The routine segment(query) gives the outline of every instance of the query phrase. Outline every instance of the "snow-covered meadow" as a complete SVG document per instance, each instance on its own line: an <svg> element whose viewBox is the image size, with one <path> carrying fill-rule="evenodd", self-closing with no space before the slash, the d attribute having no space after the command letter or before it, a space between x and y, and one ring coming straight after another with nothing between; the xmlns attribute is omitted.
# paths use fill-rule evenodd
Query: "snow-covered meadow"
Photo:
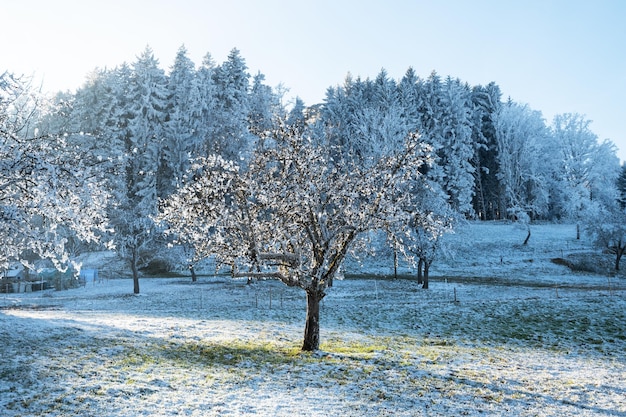
<svg viewBox="0 0 626 417"><path fill-rule="evenodd" d="M412 280L382 278L392 273L392 260L348 264L346 272L364 274L375 271L380 275L339 280L323 301L321 315L321 351L311 355L300 352L306 303L303 292L270 280L251 284L221 276L203 276L197 284L186 278L142 278L140 296L133 296L131 279L107 279L72 290L0 295L0 415L5 416L215 416L220 415L313 416L555 415L626 416L626 277L602 272L612 261L576 239L574 225L534 225L528 246L521 245L527 231L505 223L473 223L453 236L457 250L432 264L430 290L424 291ZM575 272L550 260L556 258L566 259L573 264L597 267L600 272Z"/></svg>

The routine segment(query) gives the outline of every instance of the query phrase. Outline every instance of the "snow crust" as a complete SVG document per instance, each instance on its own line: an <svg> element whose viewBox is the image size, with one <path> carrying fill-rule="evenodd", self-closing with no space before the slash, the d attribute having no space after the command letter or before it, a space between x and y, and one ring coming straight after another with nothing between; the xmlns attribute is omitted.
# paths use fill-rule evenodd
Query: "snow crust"
<svg viewBox="0 0 626 417"><path fill-rule="evenodd" d="M624 276L575 272L549 259L579 254L597 255L590 246L574 239L573 225L536 225L528 247L520 247L526 232L508 224L473 224L455 236L464 247L433 264L431 290L423 290L413 281L372 275L338 281L321 304L321 351L313 354L299 353L306 305L303 292L270 280L251 284L221 276L203 276L197 284L186 278L142 278L142 295L133 296L131 279L105 279L68 291L12 294L0 294L0 415L5 416L321 416L429 416L444 415L589 416L626 415L626 300ZM370 269L363 262L358 273L390 273L387 261L370 259Z"/></svg>

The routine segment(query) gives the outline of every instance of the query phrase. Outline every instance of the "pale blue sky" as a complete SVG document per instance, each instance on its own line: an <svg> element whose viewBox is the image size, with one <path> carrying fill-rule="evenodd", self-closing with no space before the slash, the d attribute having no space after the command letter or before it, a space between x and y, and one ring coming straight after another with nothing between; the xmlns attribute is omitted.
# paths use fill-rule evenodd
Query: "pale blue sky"
<svg viewBox="0 0 626 417"><path fill-rule="evenodd" d="M44 76L44 88L48 90L74 89L80 86L89 72L97 67L113 67L124 62L133 62L149 43L164 69L168 70L179 47L184 43L196 65L208 51L219 64L234 46L240 50L252 73L261 71L273 87L281 82L308 104L320 103L328 86L341 84L348 72L355 76L374 78L383 66L391 77L400 79L410 65L424 78L434 69L442 76L451 75L473 85L495 81L507 97L541 111L549 123L557 113L578 112L593 120L592 129L601 139L608 138L618 145L620 158L626 160L626 0L507 1L503 0L432 1L408 0L363 1L231 0L227 1L173 0L0 0L0 35L3 47L0 56L0 70Z"/></svg>

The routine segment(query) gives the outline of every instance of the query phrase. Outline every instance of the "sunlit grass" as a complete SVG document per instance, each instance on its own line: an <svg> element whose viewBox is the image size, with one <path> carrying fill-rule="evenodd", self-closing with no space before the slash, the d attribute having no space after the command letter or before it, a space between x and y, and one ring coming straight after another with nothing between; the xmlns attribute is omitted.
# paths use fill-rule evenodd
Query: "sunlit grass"
<svg viewBox="0 0 626 417"><path fill-rule="evenodd" d="M161 347L159 353L164 359L173 361L183 366L203 365L208 366L221 366L280 365L293 362L299 351L295 346L266 341L231 340L217 342L213 341L174 343L170 343Z"/></svg>
<svg viewBox="0 0 626 417"><path fill-rule="evenodd" d="M234 401L252 410L257 402L283 395L315 396L334 401L333 410L348 402L353 415L384 415L389 404L409 414L424 404L444 405L450 416L465 410L499 416L511 406L519 411L524 404L534 404L532 411L550 407L563 411L562 415L588 404L590 398L603 403L596 410L626 412L623 407L611 405L624 391L617 382L623 373L623 352L625 311L620 297L600 295L553 298L528 297L452 302L446 299L429 300L430 292L408 293L397 283L389 282L389 290L399 289L398 295L361 305L350 300L352 293L344 293L340 304L331 298L322 312L321 346L318 352L301 352L301 318L288 307L270 309L238 303L237 320L225 316L228 309L215 309L221 313L216 320L213 310L185 312L182 319L173 308L150 314L107 312L70 315L21 311L11 311L27 320L52 320L39 332L30 332L39 322L25 320L21 339L0 335L6 351L19 355L20 359L0 366L0 380L22 382L0 386L0 395L5 397L13 415L88 415L94 407L108 415L130 415L138 400L158 411L163 403L169 408L193 403L224 407ZM147 304L149 296L130 301ZM250 297L249 289L240 297ZM29 387L38 386L43 394Z"/></svg>

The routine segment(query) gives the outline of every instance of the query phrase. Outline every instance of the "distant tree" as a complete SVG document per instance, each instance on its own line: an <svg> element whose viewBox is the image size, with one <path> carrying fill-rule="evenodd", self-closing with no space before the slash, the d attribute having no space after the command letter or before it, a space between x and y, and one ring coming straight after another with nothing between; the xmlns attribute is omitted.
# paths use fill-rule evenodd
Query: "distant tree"
<svg viewBox="0 0 626 417"><path fill-rule="evenodd" d="M357 113L368 106L366 90L366 84L359 79L354 80L349 73L345 78L343 86L332 87L327 89L324 104L320 110L323 127L323 133L324 139L330 148L334 150L333 159L349 161L356 157L360 157L358 149L354 149L356 140L355 139L358 135L355 131L355 126L360 124L355 122Z"/></svg>
<svg viewBox="0 0 626 417"><path fill-rule="evenodd" d="M548 185L552 176L550 170L553 165L544 161L544 157L554 153L549 151L550 140L548 132L540 112L531 110L528 106L509 102L500 108L495 118L496 139L497 143L498 177L502 186L508 215L526 226L528 232L524 244L528 242L531 234L530 227L530 221L537 216L547 212L550 199L548 193Z"/></svg>
<svg viewBox="0 0 626 417"><path fill-rule="evenodd" d="M552 134L557 144L561 162L558 167L558 177L562 179L560 185L561 194L560 203L563 207L566 216L577 223L577 239L580 239L580 225L587 215L589 209L596 200L612 200L616 181L620 172L619 160L616 155L615 148L611 141L598 142L598 138L589 128L591 121L578 114L564 114L555 116L552 127Z"/></svg>
<svg viewBox="0 0 626 417"><path fill-rule="evenodd" d="M214 92L214 99L208 135L209 143L209 153L216 153L228 159L236 161L246 157L252 146L252 137L249 132L248 126L250 109L249 104L249 76L245 61L237 49L233 49L229 54L226 61L211 71L211 75Z"/></svg>
<svg viewBox="0 0 626 417"><path fill-rule="evenodd" d="M191 160L198 151L202 139L199 135L199 116L200 98L196 78L194 63L188 58L186 49L183 45L178 51L173 65L167 80L167 94L165 108L165 119L163 123L163 132L158 174L157 178L158 182L157 187L159 197L163 198L169 196L177 188L185 182L185 177L191 166Z"/></svg>
<svg viewBox="0 0 626 417"><path fill-rule="evenodd" d="M617 188L619 195L618 199L620 204L621 208L626 209L626 164L622 164L620 173L617 182Z"/></svg>
<svg viewBox="0 0 626 417"><path fill-rule="evenodd" d="M101 186L99 172L79 149L68 145L63 135L40 134L36 127L35 116L42 101L25 80L5 72L0 75L0 237L0 269L7 268L10 261L23 260L22 256L30 251L42 258L51 259L57 268L63 270L68 264L68 230L72 230L72 236L85 241L97 241L107 225L105 209L108 195Z"/></svg>
<svg viewBox="0 0 626 417"><path fill-rule="evenodd" d="M471 91L467 85L462 84L460 80L447 77L443 84L441 102L443 109L440 120L442 147L439 153L439 163L443 168L444 175L441 185L449 196L449 203L453 209L467 216L474 216L473 208L471 204L475 188L474 167L472 163L475 151L472 136L473 121L471 115Z"/></svg>
<svg viewBox="0 0 626 417"><path fill-rule="evenodd" d="M217 111L217 107L216 86L213 77L216 70L216 66L210 53L207 53L196 73L196 79L198 98L198 107L195 111L195 115L197 122L196 133L200 141L198 145L198 149L194 152L194 156L199 156L206 157L215 151L214 127L216 123L214 117Z"/></svg>
<svg viewBox="0 0 626 417"><path fill-rule="evenodd" d="M68 129L70 131L87 133L103 139L111 137L112 130L116 127L115 119L112 115L120 97L119 87L121 87L120 81L122 77L123 70L119 69L115 70L101 70L97 69L88 75L87 80L76 92L73 96L72 101L73 103L71 117L72 121L72 128Z"/></svg>
<svg viewBox="0 0 626 417"><path fill-rule="evenodd" d="M123 179L125 186L118 188L119 192L116 196L117 202L110 217L115 230L113 236L119 254L129 263L133 278L133 291L136 295L140 292L139 281L139 271L142 266L146 266L155 253L154 246L160 237L151 218L157 213L158 199L157 180L166 113L167 95L165 74L159 67L149 46L138 58L133 67L127 91L128 100L125 104L124 112L126 126L123 132L126 150L129 157L125 162Z"/></svg>
<svg viewBox="0 0 626 417"><path fill-rule="evenodd" d="M410 131L418 131L420 117L418 111L420 99L419 89L421 85L421 81L411 66L402 78L398 84L398 100L404 115L407 121L407 125Z"/></svg>
<svg viewBox="0 0 626 417"><path fill-rule="evenodd" d="M474 146L472 142L472 120L470 116L471 105L469 88L448 76L444 81L434 70L426 80L419 80L416 89L417 113L418 117L417 128L425 142L433 147L434 163L428 170L427 176L431 180L437 182L447 195L451 206L456 210L468 216L473 216L473 209L471 204L474 191L474 167L472 163L474 152Z"/></svg>
<svg viewBox="0 0 626 417"><path fill-rule="evenodd" d="M498 177L497 146L496 136L494 123L495 117L501 105L501 93L499 88L495 83L491 83L486 86L476 86L472 89L471 100L473 105L472 114L473 119L472 128L472 139L474 146L474 156L472 160L474 168L475 183L474 202L474 211L481 220L492 220L499 219L506 210L502 205L503 199L500 193L501 188Z"/></svg>
<svg viewBox="0 0 626 417"><path fill-rule="evenodd" d="M382 70L374 81L368 79L364 81L359 78L355 80L347 76L343 88L331 89L327 92L327 100L322 110L322 117L324 125L324 136L323 140L334 152L333 159L345 161L344 165L357 164L368 166L376 162L379 156L398 149L402 147L404 139L409 131L408 124L399 100L396 83L388 77L386 71Z"/></svg>
<svg viewBox="0 0 626 417"><path fill-rule="evenodd" d="M305 105L302 99L296 97L295 101L293 106L288 113L286 121L287 125L302 131L305 129L306 125Z"/></svg>
<svg viewBox="0 0 626 417"><path fill-rule="evenodd" d="M454 226L458 221L459 213L450 206L447 194L441 190L439 184L423 178L411 182L402 192L408 195L402 208L406 220L395 224L389 230L393 245L408 257L417 257L417 278L418 284L422 284L424 289L429 289L429 273L431 265L442 248L445 235L454 231Z"/></svg>
<svg viewBox="0 0 626 417"><path fill-rule="evenodd" d="M248 101L249 99L248 129L252 132L264 132L272 130L275 124L279 118L284 118L285 112L281 104L281 97L269 86L264 84L265 76L259 72L253 77L253 82L250 91Z"/></svg>
<svg viewBox="0 0 626 417"><path fill-rule="evenodd" d="M617 198L612 204L602 205L595 202L586 208L585 219L581 227L589 234L596 245L614 255L615 256L614 267L615 271L620 271L620 262L626 250L626 211Z"/></svg>
<svg viewBox="0 0 626 417"><path fill-rule="evenodd" d="M368 169L358 165L340 169L334 164L331 150L325 146L319 146L296 130L282 127L261 140L245 170L219 157L210 157L202 163L204 173L165 202L160 219L168 223L170 231L195 243L196 251L203 256L216 255L223 264L233 265L233 276L277 278L289 286L301 287L307 295L307 315L302 350L309 351L319 349L320 303L339 274L345 256L361 233L380 228L397 212L400 194L394 192L402 183L419 175L419 168L426 158L416 135L410 135L404 148L382 157Z"/></svg>

